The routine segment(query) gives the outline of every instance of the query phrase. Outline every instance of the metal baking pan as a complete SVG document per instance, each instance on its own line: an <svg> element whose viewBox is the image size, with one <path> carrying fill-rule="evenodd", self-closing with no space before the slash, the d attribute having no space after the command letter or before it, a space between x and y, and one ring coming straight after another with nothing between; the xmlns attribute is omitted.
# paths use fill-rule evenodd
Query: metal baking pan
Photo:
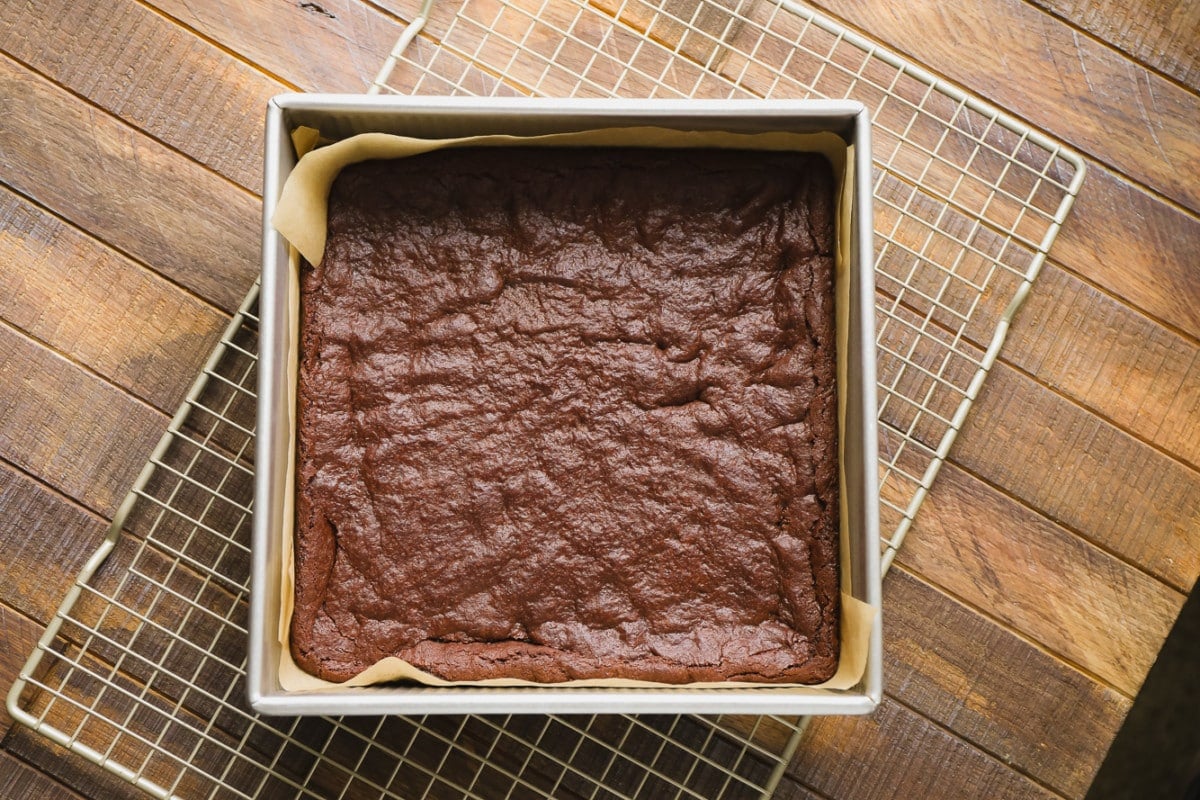
<svg viewBox="0 0 1200 800"><path fill-rule="evenodd" d="M869 118L862 104L851 101L701 100L608 100L291 94L271 99L266 114L263 245L255 497L247 688L249 701L254 710L269 714L586 713L866 714L878 705L882 692L881 582L879 556L871 161ZM288 398L288 245L269 224L285 181L297 161L289 133L300 125L319 129L323 137L337 139L365 132L385 132L429 139L482 134L534 135L570 131L647 125L688 130L720 130L738 133L830 131L852 144L853 174L847 278L849 290L846 374L842 461L844 509L843 557L852 595L876 609L870 632L865 673L855 686L840 690L749 685L732 688L700 688L444 687L389 685L290 692L280 686L277 672L282 647L277 637L282 573L281 542L290 441Z"/></svg>

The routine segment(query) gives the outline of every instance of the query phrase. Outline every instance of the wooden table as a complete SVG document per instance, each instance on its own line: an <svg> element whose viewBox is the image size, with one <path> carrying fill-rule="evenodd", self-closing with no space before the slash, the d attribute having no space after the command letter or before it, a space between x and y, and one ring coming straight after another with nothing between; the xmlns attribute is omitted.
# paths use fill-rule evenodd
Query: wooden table
<svg viewBox="0 0 1200 800"><path fill-rule="evenodd" d="M815 720L777 795L786 798L933 797L1082 797L1200 569L1200 7L1185 0L977 0L960 3L825 0L829 13L1079 149L1089 162L1083 191L937 483L885 582L887 699L871 717ZM82 565L258 270L261 121L265 100L281 90L362 91L417 4L405 0L293 2L258 0L0 0L0 613L0 683L7 687ZM80 761L5 717L0 718L0 796L50 798L113 796Z"/></svg>

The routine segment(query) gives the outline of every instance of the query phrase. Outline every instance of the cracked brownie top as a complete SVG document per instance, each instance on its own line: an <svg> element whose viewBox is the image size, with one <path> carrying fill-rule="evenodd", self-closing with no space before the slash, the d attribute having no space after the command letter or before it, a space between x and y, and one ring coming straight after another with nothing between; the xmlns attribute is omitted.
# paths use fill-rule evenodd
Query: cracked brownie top
<svg viewBox="0 0 1200 800"><path fill-rule="evenodd" d="M343 170L330 193L327 251L320 267L303 267L297 446L296 600L291 632L292 655L305 670L332 680L346 680L385 656L398 656L444 679L522 678L540 682L619 677L678 683L699 681L818 682L833 675L838 657L838 491L833 268L834 179L827 161L813 154L704 150L479 148L440 151L406 159L360 163Z"/></svg>

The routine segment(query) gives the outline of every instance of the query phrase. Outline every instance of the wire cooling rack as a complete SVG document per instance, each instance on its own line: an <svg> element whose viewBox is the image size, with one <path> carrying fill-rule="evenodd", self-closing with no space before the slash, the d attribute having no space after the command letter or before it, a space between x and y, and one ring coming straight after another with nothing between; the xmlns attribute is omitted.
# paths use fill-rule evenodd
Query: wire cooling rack
<svg viewBox="0 0 1200 800"><path fill-rule="evenodd" d="M798 743L804 720L777 717L591 716L273 718L250 714L243 700L258 322L256 288L246 299L117 514L109 536L69 592L8 696L14 719L156 796L187 798L689 798L770 797ZM544 0L470 0L391 9L411 21L370 90L430 94L540 94L554 96L852 97L865 103L873 114L882 541L886 568L912 521L1003 343L1009 322L1032 284L1084 178L1083 161L1036 131L806 7L776 0Z"/></svg>
<svg viewBox="0 0 1200 800"><path fill-rule="evenodd" d="M886 570L934 480L1004 340L1011 319L1027 293L1083 182L1083 159L1028 126L808 7L780 0L480 0L436 4L426 1L420 8L402 9L413 18L370 90L406 94L695 97L852 98L863 102L872 114L875 210L880 446L881 526Z"/></svg>

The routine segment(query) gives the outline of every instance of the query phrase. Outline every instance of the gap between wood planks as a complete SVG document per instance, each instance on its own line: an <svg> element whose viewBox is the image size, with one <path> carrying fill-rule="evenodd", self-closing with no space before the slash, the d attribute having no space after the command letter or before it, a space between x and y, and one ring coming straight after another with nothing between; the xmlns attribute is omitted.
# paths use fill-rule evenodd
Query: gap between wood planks
<svg viewBox="0 0 1200 800"><path fill-rule="evenodd" d="M263 4L260 0L249 0L200 16L195 4L185 0L133 0L175 25L191 33L292 91L313 91L311 81L308 88L279 71L265 65L258 54L264 40L273 44L276 36L290 39L298 31L325 34L330 42L338 40L344 46L361 47L364 40L372 42L368 63L360 64L351 78L346 71L354 66L334 56L341 48L326 48L306 53L302 63L288 62L290 69L304 72L309 79L319 78L320 91L360 93L368 87L411 19L393 14L370 0L330 0L322 3L326 9L338 9L341 13L318 16L309 13L297 2ZM253 22L236 26L239 31L256 34L249 42L229 43L219 34L211 33L211 26L226 31L231 12L234 19ZM345 37L333 32L353 25L353 37ZM351 4L360 14L344 11Z"/></svg>
<svg viewBox="0 0 1200 800"><path fill-rule="evenodd" d="M100 112L119 126L141 135L147 140L185 158L193 165L226 183L253 199L261 202L261 190L241 183L218 168L195 156L144 127L134 124L124 117L101 105L88 96L65 84L11 53L6 49L0 47L0 57L19 67L30 75L40 79L83 103L90 108Z"/></svg>
<svg viewBox="0 0 1200 800"><path fill-rule="evenodd" d="M200 29L190 24L180 16L175 16L159 8L147 0L131 0L166 20L174 26L190 33L200 40L222 52L234 60L254 69L281 86L281 91L299 92L305 91L287 80L284 76L274 73L264 66L255 63L238 51L207 35ZM184 10L193 11L192 7L184 3Z"/></svg>
<svg viewBox="0 0 1200 800"><path fill-rule="evenodd" d="M1040 653L1084 677L1099 687L1113 692L1131 704L1138 692L1123 689L1117 686L1110 680L1102 676L1063 653L1034 638L1029 634L1009 623L994 616L995 612L946 586L927 573L918 571L913 567L898 558L893 564L892 568L926 586L956 603L968 609L976 615L994 624L1000 630ZM885 693L891 695L893 691L886 688Z"/></svg>
<svg viewBox="0 0 1200 800"><path fill-rule="evenodd" d="M1026 0L1105 45L1118 50L1135 62L1194 93L1200 92L1200 59L1192 49L1200 37L1200 7L1190 0L1165 0L1161 2L1118 5L1110 0L1083 4L1067 0ZM1115 23L1104 27L1097 20L1120 14ZM1085 12L1081 5L1099 6L1100 11ZM1175 19L1178 13L1191 16L1181 20ZM1143 35L1131 35L1131 29L1136 30ZM1112 42L1104 37L1112 34ZM1137 15L1136 23L1130 18Z"/></svg>
<svg viewBox="0 0 1200 800"><path fill-rule="evenodd" d="M1082 794L1132 702L1112 688L1075 669L1045 647L1028 648L1024 637L988 623L984 615L901 566L896 568L884 584L885 612L885 673L887 690L892 696L999 757L1007 763L1019 763L1028 774L1066 794Z"/></svg>
<svg viewBox="0 0 1200 800"><path fill-rule="evenodd" d="M898 562L986 611L988 617L1043 642L1046 647L1102 676L1105 683L1132 697L1184 601L1182 593L1103 552L1019 502L1010 499L951 464L944 469L944 480L919 514L909 538L897 554ZM1031 570L1043 575L1037 583L1028 578Z"/></svg>
<svg viewBox="0 0 1200 800"><path fill-rule="evenodd" d="M232 192L230 180L159 144L134 127L92 106L9 58L0 58L0 82L14 100L0 137L8 157L6 175L8 185L71 218L75 224L137 260L174 279L229 310L238 306L251 283L259 262L258 223L262 209L253 196L240 189ZM54 158L66 158L73 168L68 181L52 179L63 172ZM23 126L32 129L29 138L18 135ZM118 194L111 191L114 181L126 191ZM226 211L224 215L213 214L214 208Z"/></svg>
<svg viewBox="0 0 1200 800"><path fill-rule="evenodd" d="M87 800L146 800L147 794L132 783L74 753L65 750L47 738L21 726L15 726L0 742L0 754L28 765L29 772L55 782L64 787L64 795L71 798L83 798Z"/></svg>
<svg viewBox="0 0 1200 800"><path fill-rule="evenodd" d="M10 800L81 800L85 797L79 794L37 767L4 750L0 750L0 795Z"/></svg>
<svg viewBox="0 0 1200 800"><path fill-rule="evenodd" d="M1029 500L980 473L970 466L959 462L952 453L946 462L961 470L965 474L985 485L998 495L1037 515L1046 521L1077 537L1098 551L1174 591L1182 595L1188 594L1192 588L1181 583L1167 580L1144 565L1123 554L1080 528L1064 520L1050 517L1046 512L1033 506Z"/></svg>
<svg viewBox="0 0 1200 800"><path fill-rule="evenodd" d="M1005 759L1002 755L969 740L967 741L972 744L985 756L1000 766L1018 774L1053 798L1059 798L1066 800L1067 796L1051 785L1040 779L1018 763ZM918 715L929 721L933 726L948 736L959 738L964 738L947 725L933 719L922 713L918 709L893 695L888 695L898 706L902 707L913 714Z"/></svg>
<svg viewBox="0 0 1200 800"><path fill-rule="evenodd" d="M0 648L0 689L5 695L16 680L29 655L33 652L44 627L23 613L0 601L0 630L4 646ZM5 708L0 708L0 740L5 735L14 722Z"/></svg>
<svg viewBox="0 0 1200 800"><path fill-rule="evenodd" d="M1200 160L1200 148L1187 125L1200 111L1200 97L1150 73L1112 47L1097 48L1086 38L1092 81L1102 81L1111 94L1103 95L1085 83L1080 61L1086 57L1073 28L1023 0L994 0L985 11L977 5L889 7L881 0L845 0L829 13L860 29L866 29L899 52L910 52L902 43L922 42L919 62L990 99L1047 130L1056 130L1058 136L1100 160L1102 152L1117 171L1136 179L1195 213L1200 205L1200 188L1191 184L1188 165ZM1136 102L1138 114L1122 113L1131 96ZM1140 97L1144 78L1149 98L1145 103ZM1113 95L1122 103L1112 104Z"/></svg>
<svg viewBox="0 0 1200 800"><path fill-rule="evenodd" d="M177 407L231 318L229 314L139 263L128 258L22 194L0 184L0 215L6 234L0 241L0 261L12 266L0 273L0 318L51 351L99 375L140 400L169 413Z"/></svg>
<svg viewBox="0 0 1200 800"><path fill-rule="evenodd" d="M888 695L877 711L869 716L841 717L814 717L786 773L804 785L832 797L986 797L990 800L1021 800L1062 797L1006 763L911 709Z"/></svg>

